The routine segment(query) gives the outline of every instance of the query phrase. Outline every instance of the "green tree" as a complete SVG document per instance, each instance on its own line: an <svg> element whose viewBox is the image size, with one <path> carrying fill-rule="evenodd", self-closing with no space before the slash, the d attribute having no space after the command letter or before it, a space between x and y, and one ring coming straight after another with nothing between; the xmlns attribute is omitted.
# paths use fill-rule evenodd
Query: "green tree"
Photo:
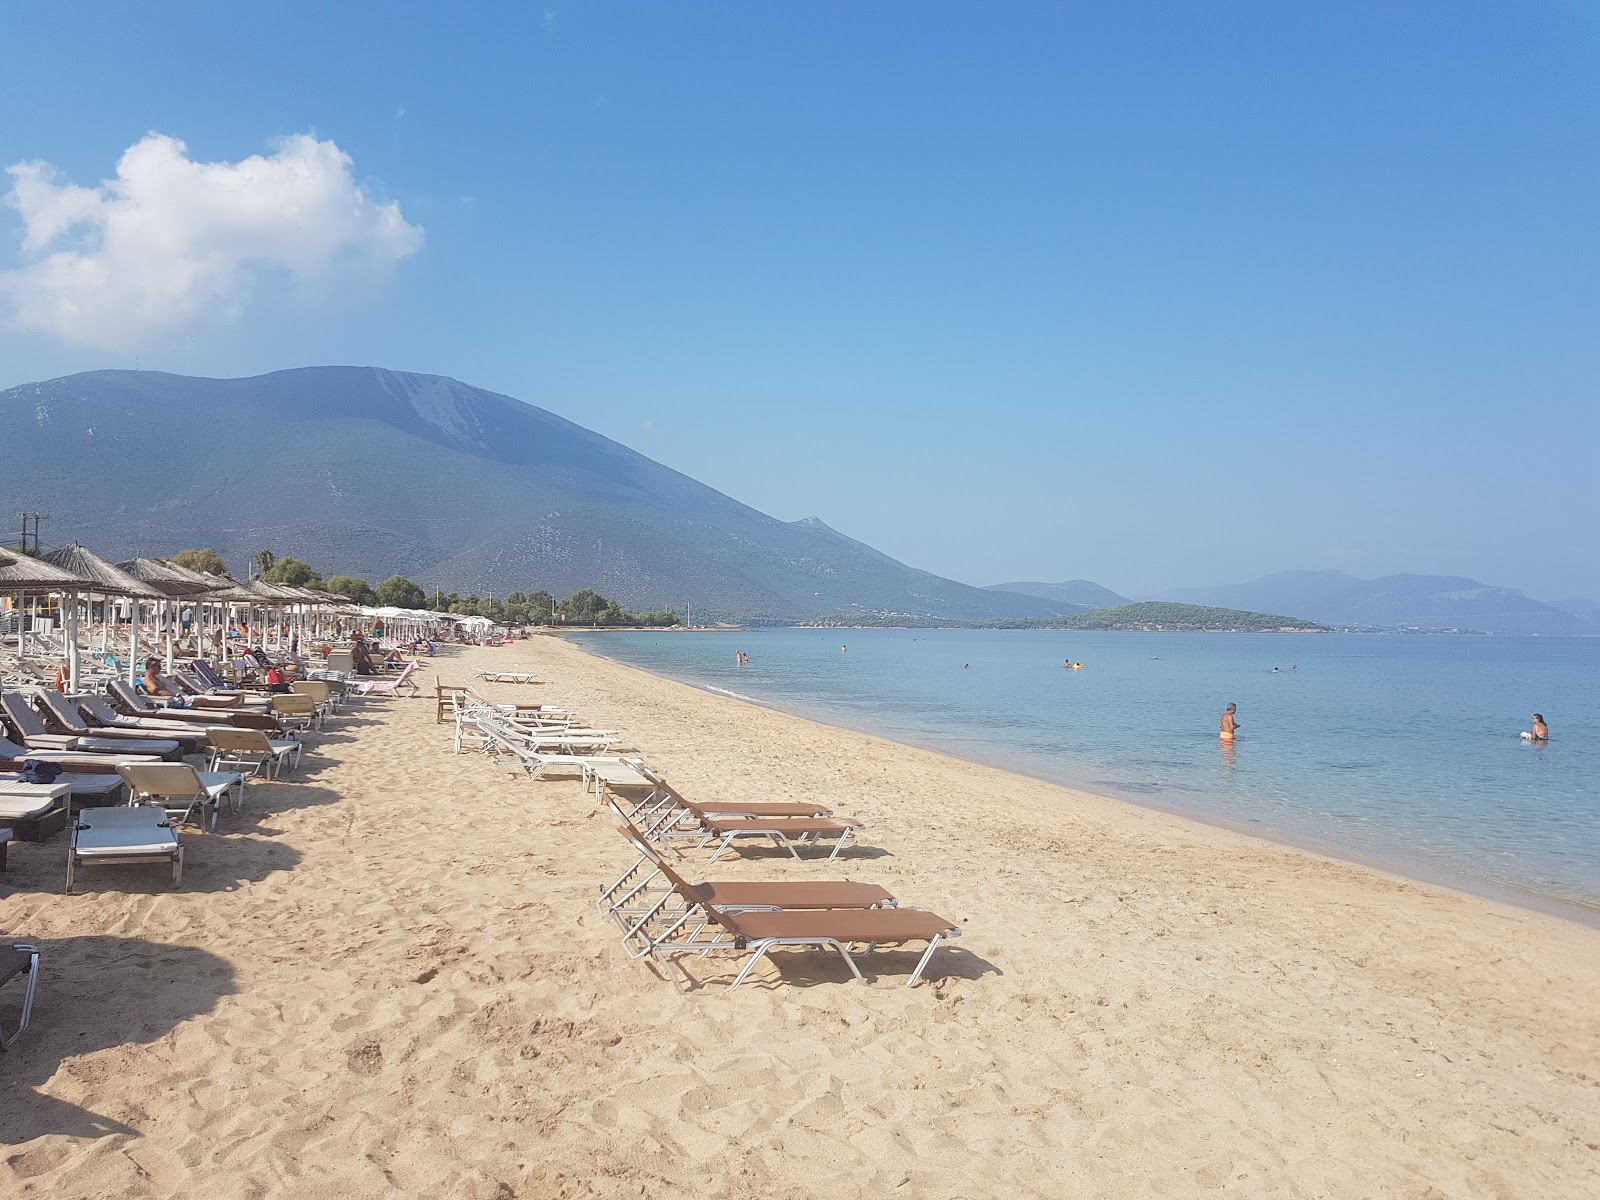
<svg viewBox="0 0 1600 1200"><path fill-rule="evenodd" d="M523 605L527 604L527 597L520 591L512 591L506 598L506 604Z"/></svg>
<svg viewBox="0 0 1600 1200"><path fill-rule="evenodd" d="M256 563L260 572L264 575L271 570L276 560L275 556L271 551L263 549L256 556Z"/></svg>
<svg viewBox="0 0 1600 1200"><path fill-rule="evenodd" d="M425 608L427 598L420 586L405 578L397 575L386 580L375 588L375 598L380 606L414 609Z"/></svg>
<svg viewBox="0 0 1600 1200"><path fill-rule="evenodd" d="M277 559L263 575L264 581L296 587L319 587L322 582L320 575L307 564L291 557Z"/></svg>
<svg viewBox="0 0 1600 1200"><path fill-rule="evenodd" d="M542 624L550 621L554 606L554 597L548 592L540 589L528 597L528 606L531 619Z"/></svg>
<svg viewBox="0 0 1600 1200"><path fill-rule="evenodd" d="M213 575L221 575L226 573L225 565L221 557L212 548L204 549L187 549L172 555L169 561L186 568Z"/></svg>
<svg viewBox="0 0 1600 1200"><path fill-rule="evenodd" d="M356 604L371 605L376 604L376 594L365 580L349 576L337 575L326 580L322 586L326 590L346 597Z"/></svg>
<svg viewBox="0 0 1600 1200"><path fill-rule="evenodd" d="M566 600L558 602L558 611L564 615L568 621L587 624L596 623L607 610L609 602L593 589L583 589Z"/></svg>

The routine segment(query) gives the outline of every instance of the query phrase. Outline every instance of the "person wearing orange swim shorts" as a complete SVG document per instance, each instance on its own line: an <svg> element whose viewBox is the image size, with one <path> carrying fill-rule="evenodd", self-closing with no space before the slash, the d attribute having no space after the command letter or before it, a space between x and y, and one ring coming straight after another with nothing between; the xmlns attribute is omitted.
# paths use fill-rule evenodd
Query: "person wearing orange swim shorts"
<svg viewBox="0 0 1600 1200"><path fill-rule="evenodd" d="M1235 717L1237 707L1236 703L1229 703L1221 717L1219 723L1219 737L1221 741L1232 742L1235 738L1235 732L1240 726Z"/></svg>

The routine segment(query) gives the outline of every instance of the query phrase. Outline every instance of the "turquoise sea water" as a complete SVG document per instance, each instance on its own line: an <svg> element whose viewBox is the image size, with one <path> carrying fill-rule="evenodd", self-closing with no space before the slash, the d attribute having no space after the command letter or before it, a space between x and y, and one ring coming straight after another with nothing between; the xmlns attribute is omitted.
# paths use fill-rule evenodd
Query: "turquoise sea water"
<svg viewBox="0 0 1600 1200"><path fill-rule="evenodd" d="M1242 826L1457 885L1575 904L1600 914L1600 639L1506 638L1462 636L1122 634L1031 631L783 630L736 634L615 633L580 636L591 651L676 679L748 698L823 721L952 752L1018 771ZM1239 704L1240 735L1230 751L1216 739L1217 717L1229 701ZM1553 731L1546 747L1517 737L1538 710ZM1083 662L1084 670L1063 670L1064 658ZM752 662L734 664L741 649Z"/></svg>

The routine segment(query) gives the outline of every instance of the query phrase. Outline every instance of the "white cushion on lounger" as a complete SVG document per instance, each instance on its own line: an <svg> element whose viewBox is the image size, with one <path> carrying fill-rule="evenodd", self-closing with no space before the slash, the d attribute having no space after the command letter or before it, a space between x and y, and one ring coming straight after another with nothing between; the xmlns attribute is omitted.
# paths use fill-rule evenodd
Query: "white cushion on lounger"
<svg viewBox="0 0 1600 1200"><path fill-rule="evenodd" d="M129 808L112 807L83 810L79 818L80 825L74 850L79 858L165 852L174 850L179 842L163 809L151 807Z"/></svg>

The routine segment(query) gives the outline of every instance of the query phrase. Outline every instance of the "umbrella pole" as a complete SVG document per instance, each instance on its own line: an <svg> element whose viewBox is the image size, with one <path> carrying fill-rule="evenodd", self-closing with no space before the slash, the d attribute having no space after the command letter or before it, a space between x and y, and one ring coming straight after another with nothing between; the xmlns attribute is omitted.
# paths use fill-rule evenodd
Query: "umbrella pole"
<svg viewBox="0 0 1600 1200"><path fill-rule="evenodd" d="M137 681L137 669L136 662L138 655L137 643L139 616L139 601L135 598L130 597L129 601L130 609L130 628L128 678L131 684Z"/></svg>
<svg viewBox="0 0 1600 1200"><path fill-rule="evenodd" d="M162 600L160 606L166 634L166 669L169 674L174 670L174 640L171 607L173 603L169 600Z"/></svg>
<svg viewBox="0 0 1600 1200"><path fill-rule="evenodd" d="M67 662L68 692L75 694L80 690L80 659L78 641L78 594L75 590L68 593L66 602L68 606L66 614Z"/></svg>

